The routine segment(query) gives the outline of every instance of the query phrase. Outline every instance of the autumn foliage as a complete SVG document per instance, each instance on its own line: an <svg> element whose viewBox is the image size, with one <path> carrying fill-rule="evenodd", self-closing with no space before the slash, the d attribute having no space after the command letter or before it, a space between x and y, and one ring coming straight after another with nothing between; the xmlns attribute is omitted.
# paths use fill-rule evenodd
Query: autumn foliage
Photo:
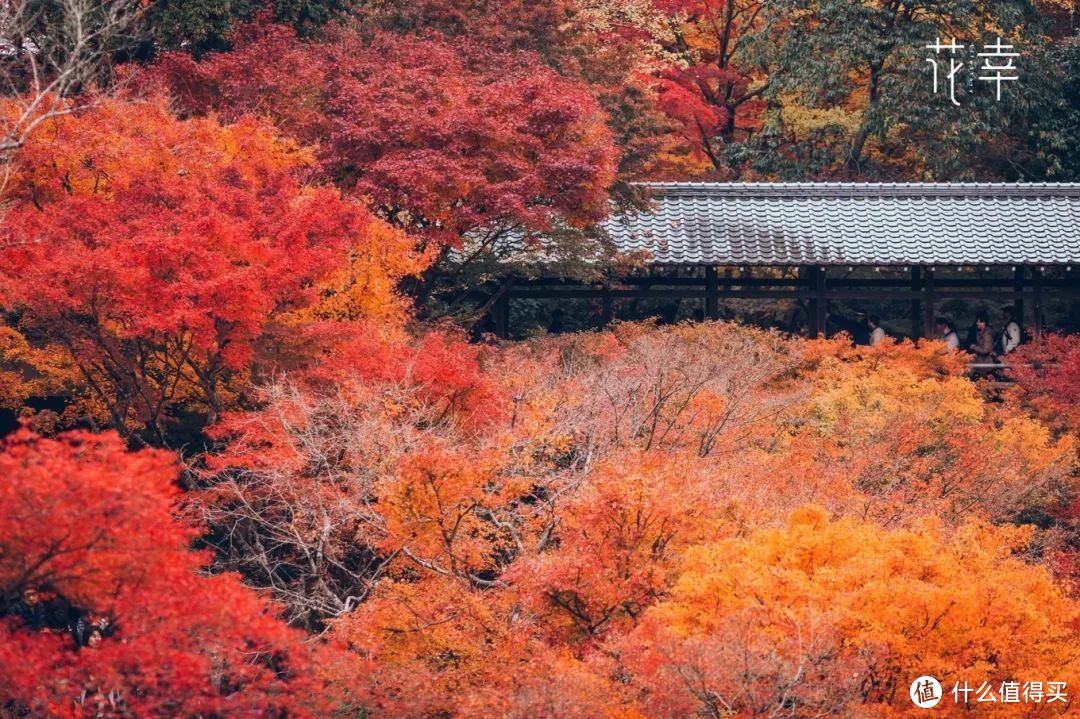
<svg viewBox="0 0 1080 719"><path fill-rule="evenodd" d="M1017 380L1016 399L1032 408L1049 426L1074 432L1080 431L1080 340L1076 336L1050 335L1042 342L1024 347L1021 354L1022 360L1018 362L1012 372Z"/></svg>
<svg viewBox="0 0 1080 719"><path fill-rule="evenodd" d="M0 585L5 609L0 646L0 707L21 716L20 706L34 716L139 716L287 714L291 716L323 716L328 704L315 672L317 659L300 634L277 619L274 610L233 575L201 576L209 555L189 550L198 531L175 522L171 516L178 493L176 461L169 453L153 450L130 453L115 434L75 433L47 440L21 430L4 443L0 457L0 499L4 508L0 544Z"/></svg>
<svg viewBox="0 0 1080 719"><path fill-rule="evenodd" d="M254 409L223 412L210 433L215 446L188 469L189 490L178 492L171 458L149 450L128 454L115 437L81 434L50 440L19 433L5 449L7 508L29 501L40 528L14 513L2 556L21 558L9 571L9 598L31 589L116 622L96 646L74 650L64 629L34 628L12 603L6 625L14 646L69 683L44 696L22 672L8 700L19 706L93 701L95 706L139 706L135 714L248 701L302 715L331 703L386 717L625 716L753 716L791 705L795 715L908 716L907 682L928 671L945 681L1075 680L1079 605L1061 561L1071 555L1071 527L1065 519L1026 526L1025 517L1058 517L1076 499L1077 438L1049 428L1016 402L991 403L939 343L854 349L840 342L795 340L735 325L708 323L696 326L621 325L610 331L502 346L470 345L448 331L417 338L359 335L314 367L262 385ZM162 675L158 699L139 685L130 668L154 661L178 611L193 645L169 643L193 668L181 678ZM322 638L301 642L229 573L272 593L288 620ZM214 673L238 646L266 647L239 673ZM221 614L204 592L227 592L237 616ZM109 682L88 676L83 660L107 661ZM139 634L148 600L156 623L152 639ZM186 592L155 599L159 580ZM213 551L197 555L187 545L195 536ZM212 555L218 576L196 576ZM174 567L142 574L158 560ZM160 524L146 524L149 502ZM111 531L82 534L103 522Z"/></svg>
<svg viewBox="0 0 1080 719"><path fill-rule="evenodd" d="M669 597L652 607L637 629L624 640L621 655L645 687L648 716L758 716L784 705L799 706L799 716L835 713L846 716L918 716L919 709L907 704L907 690L912 678L927 673L948 686L974 676L995 686L1022 675L1075 677L1078 660L1074 649L1076 609L1040 568L1027 566L1012 554L1028 540L1023 530L995 530L971 523L946 536L934 521L924 521L911 530L890 531L851 518L833 522L821 507L809 506L792 513L783 529L762 530L748 537L709 543L689 549ZM994 716L1030 716L1029 709L1003 707Z"/></svg>
<svg viewBox="0 0 1080 719"><path fill-rule="evenodd" d="M925 673L951 683L1080 682L1080 343L1058 336L1021 349L1007 392L967 376L966 357L930 340L853 348L847 340L808 340L731 323L616 323L601 330L505 342L425 313L436 286L471 297L511 285L485 251L512 264L517 250L554 255L568 235L604 244L594 227L617 203L632 204L639 173L777 177L794 163L808 174L891 172L929 160L889 149L926 128L879 125L883 110L912 96L889 80L871 93L879 54L891 63L895 26L861 22L887 5L902 34L930 28L892 3L796 3L841 86L816 94L792 19L754 0L303 2L150 3L150 40L112 53L123 66L83 75L36 116L22 95L0 99L0 114L28 129L0 158L0 410L21 415L0 443L0 717L361 717L373 719L921 717L907 697L910 680ZM944 705L941 716L1060 716L1073 704ZM938 3L972 28L1008 3ZM444 275L476 259L475 286ZM594 253L575 258L596 276L606 271ZM857 58L837 44L858 30Z"/></svg>
<svg viewBox="0 0 1080 719"><path fill-rule="evenodd" d="M612 332L494 349L453 350L468 361L434 374L417 355L405 357L396 377L362 369L316 389L286 382L272 388L265 411L227 416L216 436L225 441L192 505L223 540L225 564L276 590L298 621L331 632L373 663L372 679L384 692L387 716L558 716L557 706L577 705L579 716L751 715L794 701L812 716L831 707L873 715L904 714L911 672L927 667L942 676L997 681L1023 672L1068 675L1073 671L1077 605L1034 553L1062 551L1060 534L1000 526L1030 512L1050 512L1075 496L1076 440L1057 436L1017 408L990 405L940 344L853 350L839 343L799 343L731 325L666 328L623 326ZM286 583L272 571L283 559L291 566ZM539 661L556 668L553 676L534 676ZM726 600L703 595L714 584Z"/></svg>
<svg viewBox="0 0 1080 719"><path fill-rule="evenodd" d="M379 212L399 225L441 243L459 243L463 234L518 227L536 231L548 229L557 221L580 224L603 217L618 157L603 111L587 89L543 66L534 56L504 53L463 40L440 37L378 35L372 40L342 29L321 42L301 41L290 28L255 23L237 30L235 50L196 62L185 54L166 55L157 71L192 111L216 111L230 117L251 113L269 116L294 138L317 146L321 172L346 190L371 198ZM295 70L285 75L273 69L284 61Z"/></svg>
<svg viewBox="0 0 1080 719"><path fill-rule="evenodd" d="M50 121L26 144L16 165L0 256L0 295L17 320L7 332L13 353L20 345L15 332L45 338L16 357L40 375L55 377L57 390L73 390L87 401L70 409L133 434L167 442L171 413L200 411L211 418L234 403L242 381L271 370L292 345L309 340L319 323L343 318L401 324L407 310L396 292L396 280L423 267L410 240L331 188L305 184L303 174L312 162L310 154L269 126L247 117L227 126L211 118L182 121L168 113L164 98L137 102L111 101Z"/></svg>

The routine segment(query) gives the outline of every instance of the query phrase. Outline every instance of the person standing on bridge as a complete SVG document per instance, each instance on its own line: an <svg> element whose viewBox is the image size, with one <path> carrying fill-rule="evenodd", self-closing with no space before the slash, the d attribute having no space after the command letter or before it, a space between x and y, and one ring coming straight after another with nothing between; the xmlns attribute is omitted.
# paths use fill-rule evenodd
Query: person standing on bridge
<svg viewBox="0 0 1080 719"><path fill-rule="evenodd" d="M871 329L867 321L867 316L864 311L860 310L855 312L855 320L850 329L851 338L854 345L859 346L867 346L871 344L870 339Z"/></svg>
<svg viewBox="0 0 1080 719"><path fill-rule="evenodd" d="M1011 306L1005 309L1009 317L1001 338L1002 355L1006 355L1017 349L1022 341L1022 332L1019 315L1015 307Z"/></svg>
<svg viewBox="0 0 1080 719"><path fill-rule="evenodd" d="M960 339L952 322L946 318L940 317L937 320L938 333L940 338L945 344L948 350L953 351L958 350L960 346Z"/></svg>
<svg viewBox="0 0 1080 719"><path fill-rule="evenodd" d="M868 325L871 330L869 340L870 346L877 346L886 339L887 335L885 331L881 326L880 319L877 315L871 315L868 320Z"/></svg>
<svg viewBox="0 0 1080 719"><path fill-rule="evenodd" d="M976 315L975 326L975 341L969 346L969 350L975 355L976 362L980 364L987 364L993 361L994 343L994 338L993 333L989 325L989 320L985 311L981 311Z"/></svg>

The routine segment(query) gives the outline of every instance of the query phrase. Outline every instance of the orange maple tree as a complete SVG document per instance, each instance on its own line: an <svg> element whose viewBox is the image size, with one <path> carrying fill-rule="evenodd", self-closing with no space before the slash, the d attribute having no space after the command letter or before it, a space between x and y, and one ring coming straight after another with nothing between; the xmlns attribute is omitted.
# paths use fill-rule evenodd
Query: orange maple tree
<svg viewBox="0 0 1080 719"><path fill-rule="evenodd" d="M910 530L887 531L874 524L851 519L832 521L823 509L811 506L793 512L785 528L761 530L750 536L706 544L686 552L681 573L668 598L652 607L643 623L618 644L650 716L759 716L777 707L792 707L791 716L837 715L918 716L923 710L910 703L907 690L913 678L927 673L951 688L953 681L989 682L996 692L1003 681L1072 681L1078 669L1077 605L1063 594L1044 567L1028 565L1013 554L1031 538L1029 529L993 528L973 523L947 534L931 519ZM1054 715L1054 706L995 705L992 716ZM976 707L955 706L957 716Z"/></svg>
<svg viewBox="0 0 1080 719"><path fill-rule="evenodd" d="M940 343L898 344L875 348L852 348L842 342L811 343L803 370L812 384L806 403L801 407L799 421L786 444L785 463L777 472L817 492L813 500L886 523L902 523L913 517L936 515L953 524L971 516L1002 522L1024 511L1050 510L1076 492L1072 475L1076 445L1071 438L1054 436L1047 427L1021 410L986 401L979 388L966 377L962 356L947 351Z"/></svg>
<svg viewBox="0 0 1080 719"><path fill-rule="evenodd" d="M660 17L644 27L654 27L652 34L669 61L658 74L658 104L676 123L678 132L694 159L705 162L710 172L731 175L731 169L725 147L744 140L762 128L767 103L763 96L770 87L769 61L752 34L760 31L769 12L768 5L757 0L661 0L653 4ZM705 174L705 168L685 159L671 168L689 174ZM668 152L668 164L679 156Z"/></svg>
<svg viewBox="0 0 1080 719"><path fill-rule="evenodd" d="M727 647L742 647L746 627L725 624L685 649L657 617L677 597L693 557L714 544L755 558L768 526L807 502L823 502L836 517L836 542L866 547L865 561L850 559L851 587L864 586L875 562L888 563L908 542L923 547L910 572L921 577L935 553L956 560L972 545L985 550L970 572L1004 561L987 582L1033 582L1034 603L1013 608L1018 615L1046 605L1067 634L1074 608L1044 569L1008 558L1015 552L1058 551L1060 530L1009 532L978 523L1015 521L1029 512L1044 512L1075 495L1074 443L1014 408L990 403L962 373L962 361L936 343L856 350L837 342L804 342L733 325L660 327L624 325L604 333L543 339L502 348L456 346L434 335L400 356L392 372L377 352L363 351L312 386L296 378L272 387L263 411L228 415L216 436L227 444L210 462L206 486L194 502L217 529L226 565L275 590L297 619L344 641L373 666L368 680L385 690L385 716L493 716L579 702L582 716L679 716L709 710L709 692L674 681L688 671L715 672L726 683ZM766 655L775 672L753 689L765 704L790 690L783 673L815 657ZM828 689L827 674L849 670L846 658L806 678L805 702L819 708L841 699ZM812 534L833 530L822 509L799 513L815 529L791 531L792 552L814 554ZM887 672L896 686L913 665L886 653L873 672ZM885 689L857 686L859 704L891 712ZM529 675L539 656L556 667L565 687ZM939 598L972 581L969 573L941 577ZM830 626L822 641L846 645L852 625ZM803 601L793 596L766 603L780 613ZM841 602L842 588L826 584L819 600ZM908 593L901 573L883 593ZM962 645L962 621L942 641ZM283 560L292 567L285 582L272 573ZM1047 639L1064 658L1065 634ZM795 652L800 636L775 631ZM894 610L881 605L882 622Z"/></svg>

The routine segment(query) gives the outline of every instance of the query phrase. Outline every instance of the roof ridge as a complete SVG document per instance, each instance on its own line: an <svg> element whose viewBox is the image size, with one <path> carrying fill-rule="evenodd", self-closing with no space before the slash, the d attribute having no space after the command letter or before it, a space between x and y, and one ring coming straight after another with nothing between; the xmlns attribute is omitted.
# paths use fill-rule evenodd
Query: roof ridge
<svg viewBox="0 0 1080 719"><path fill-rule="evenodd" d="M868 197L925 196L942 197L953 196L976 197L1080 197L1080 183L923 183L901 182L865 183L843 182L774 182L765 183L743 182L642 182L636 184L659 196L719 196L734 195L755 197Z"/></svg>

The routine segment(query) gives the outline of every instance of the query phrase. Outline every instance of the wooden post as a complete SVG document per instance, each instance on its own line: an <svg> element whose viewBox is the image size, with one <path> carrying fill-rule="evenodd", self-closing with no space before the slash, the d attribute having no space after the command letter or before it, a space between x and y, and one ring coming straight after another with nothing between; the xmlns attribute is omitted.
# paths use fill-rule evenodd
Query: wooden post
<svg viewBox="0 0 1080 719"><path fill-rule="evenodd" d="M927 268L922 272L921 293L921 307L923 315L923 336L929 338L935 337L936 331L935 302L934 291L934 268Z"/></svg>
<svg viewBox="0 0 1080 719"><path fill-rule="evenodd" d="M504 291L495 301L490 310L492 315L496 336L502 339L508 339L509 335L509 319L510 309L509 292Z"/></svg>
<svg viewBox="0 0 1080 719"><path fill-rule="evenodd" d="M1024 325L1024 301L1023 296L1025 281L1025 269L1022 264L1014 268L1014 297L1013 304L1020 324Z"/></svg>
<svg viewBox="0 0 1080 719"><path fill-rule="evenodd" d="M612 298L609 284L605 283L602 287L602 295L601 299L602 305L601 324L603 328L610 325L613 319L613 309Z"/></svg>
<svg viewBox="0 0 1080 719"><path fill-rule="evenodd" d="M815 292L817 300L816 319L816 323L820 328L820 336L825 337L826 331L828 310L827 291L827 268L823 266L819 268L815 283Z"/></svg>
<svg viewBox="0 0 1080 719"><path fill-rule="evenodd" d="M718 283L717 270L715 266L710 265L705 267L705 314L708 319L713 320L719 319L718 295Z"/></svg>
<svg viewBox="0 0 1080 719"><path fill-rule="evenodd" d="M817 338L825 335L827 312L828 312L826 294L826 267L813 267L808 269L807 275L811 289L813 293L810 303L810 323L809 334L810 338Z"/></svg>
<svg viewBox="0 0 1080 719"><path fill-rule="evenodd" d="M929 337L932 330L932 325L926 325L922 310L921 294L922 288L922 268L914 265L911 269L911 289L915 292L920 293L919 296L911 301L911 314L912 338L924 338Z"/></svg>
<svg viewBox="0 0 1080 719"><path fill-rule="evenodd" d="M1033 322L1035 338L1042 338L1044 329L1043 326L1043 304L1042 300L1043 284L1043 268L1039 267L1032 267L1034 296L1033 299L1034 323Z"/></svg>

